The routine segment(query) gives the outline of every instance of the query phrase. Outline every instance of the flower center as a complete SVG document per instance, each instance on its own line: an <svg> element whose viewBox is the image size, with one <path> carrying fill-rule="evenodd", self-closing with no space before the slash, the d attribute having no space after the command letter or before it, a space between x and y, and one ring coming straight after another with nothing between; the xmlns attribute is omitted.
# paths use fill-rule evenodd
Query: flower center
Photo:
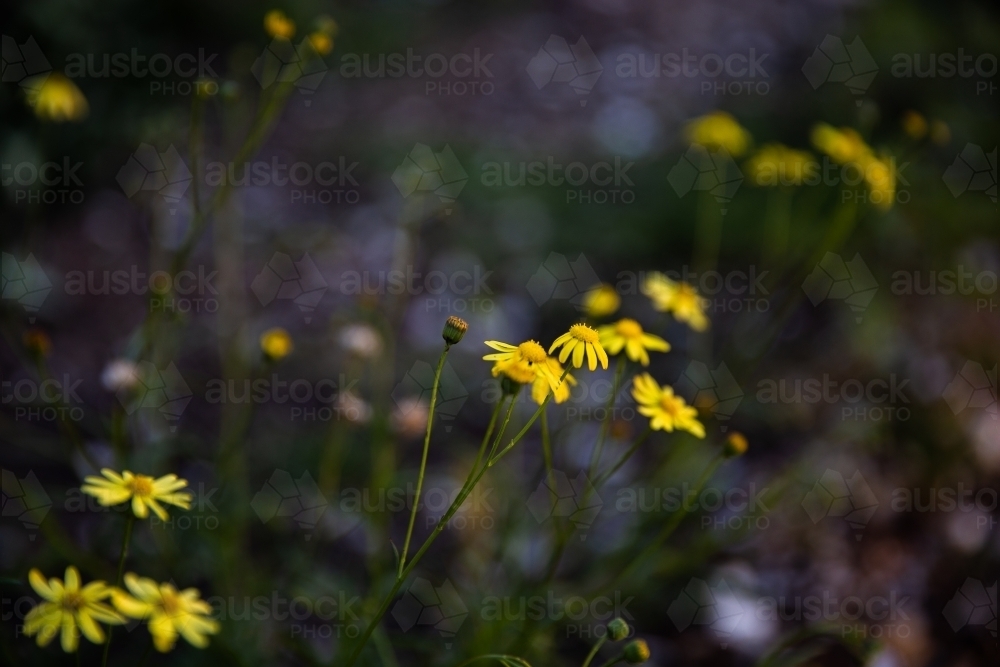
<svg viewBox="0 0 1000 667"><path fill-rule="evenodd" d="M73 612L78 610L84 606L84 599L80 594L73 592L66 592L61 601L61 606L67 611Z"/></svg>
<svg viewBox="0 0 1000 667"><path fill-rule="evenodd" d="M153 491L153 478L145 475L135 475L128 485L128 487L134 495L141 497L148 497L152 495Z"/></svg>
<svg viewBox="0 0 1000 667"><path fill-rule="evenodd" d="M575 324L570 327L569 333L572 337L580 341L593 344L599 342L599 335L597 331L586 325L582 324Z"/></svg>
<svg viewBox="0 0 1000 667"><path fill-rule="evenodd" d="M626 338L633 339L640 338L643 333L642 327L634 320L625 318L619 321L616 325L616 330L618 334Z"/></svg>
<svg viewBox="0 0 1000 667"><path fill-rule="evenodd" d="M534 341L526 341L518 346L518 351L523 359L531 363L540 363L545 361L547 357L546 351L541 345Z"/></svg>
<svg viewBox="0 0 1000 667"><path fill-rule="evenodd" d="M681 413L681 404L677 397L665 395L660 398L660 406L663 410L665 412L672 417L675 418Z"/></svg>

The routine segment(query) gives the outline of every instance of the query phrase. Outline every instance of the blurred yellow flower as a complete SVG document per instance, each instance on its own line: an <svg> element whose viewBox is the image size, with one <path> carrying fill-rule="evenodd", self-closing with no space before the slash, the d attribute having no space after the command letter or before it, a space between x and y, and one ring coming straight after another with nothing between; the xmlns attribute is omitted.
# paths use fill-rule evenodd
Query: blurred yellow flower
<svg viewBox="0 0 1000 667"><path fill-rule="evenodd" d="M484 360L495 362L492 371L493 377L503 374L521 384L533 383L538 379L545 381L553 389L557 389L559 385L559 375L554 375L546 353L543 347L535 341L529 340L516 346L499 341L485 341L486 345L498 351L484 356Z"/></svg>
<svg viewBox="0 0 1000 667"><path fill-rule="evenodd" d="M131 500L132 513L139 519L147 518L150 508L161 521L165 521L170 517L160 504L165 503L185 509L190 509L191 494L179 491L188 485L187 481L171 474L156 479L126 470L120 474L106 467L101 472L104 477L87 476L81 491L96 498L102 506L111 506L120 504Z"/></svg>
<svg viewBox="0 0 1000 667"><path fill-rule="evenodd" d="M271 10L265 15L264 22L264 26L266 33L272 37L289 40L294 36L296 29L295 23L290 19L280 10Z"/></svg>
<svg viewBox="0 0 1000 667"><path fill-rule="evenodd" d="M752 184L760 186L801 185L809 170L811 164L816 164L810 152L793 149L779 143L771 143L763 146L752 156L748 160L745 165Z"/></svg>
<svg viewBox="0 0 1000 667"><path fill-rule="evenodd" d="M869 200L880 209L886 210L892 207L895 198L896 182L896 174L891 160L877 158L873 155L868 155L861 162L861 167L864 172L864 178L869 190Z"/></svg>
<svg viewBox="0 0 1000 667"><path fill-rule="evenodd" d="M294 347L293 341L289 333L284 328L272 328L262 333L259 341L262 352L270 359L276 361L282 359L293 351Z"/></svg>
<svg viewBox="0 0 1000 667"><path fill-rule="evenodd" d="M927 134L928 128L928 123L924 116L912 110L908 110L902 115L901 124L904 133L914 140L922 139Z"/></svg>
<svg viewBox="0 0 1000 667"><path fill-rule="evenodd" d="M649 274L643 284L642 290L651 300L655 309L662 312L670 312L679 321L687 323L694 331L705 331L709 325L709 321L704 312L704 299L699 295L694 287L684 282L677 282L658 272Z"/></svg>
<svg viewBox="0 0 1000 667"><path fill-rule="evenodd" d="M820 123L813 128L811 136L811 141L816 148L829 156L840 165L850 162L858 162L866 155L871 153L871 149L856 131L850 128L842 128L838 129L824 123Z"/></svg>
<svg viewBox="0 0 1000 667"><path fill-rule="evenodd" d="M728 436L723 446L723 452L725 456L730 457L741 456L747 452L749 444L747 438L741 433L737 431L733 431Z"/></svg>
<svg viewBox="0 0 1000 667"><path fill-rule="evenodd" d="M685 135L690 142L702 145L709 148L723 148L732 156L737 157L743 154L749 147L752 141L750 133L738 123L734 117L724 111L713 111L690 122L685 129Z"/></svg>
<svg viewBox="0 0 1000 667"><path fill-rule="evenodd" d="M611 285L604 283L587 292L584 297L583 304L586 313L589 317L596 318L600 318L608 316L617 311L620 306L621 300L615 288Z"/></svg>
<svg viewBox="0 0 1000 667"><path fill-rule="evenodd" d="M310 44L317 54L322 55L327 55L333 50L333 39L326 33L317 31L310 34L308 38Z"/></svg>
<svg viewBox="0 0 1000 667"><path fill-rule="evenodd" d="M57 122L80 120L89 113L89 105L86 98L74 82L59 72L53 72L46 76L38 87L28 89L28 102L38 117Z"/></svg>
<svg viewBox="0 0 1000 667"><path fill-rule="evenodd" d="M544 377L537 376L532 382L531 397L540 406L552 390L552 384ZM567 373L561 384L555 389L553 399L558 405L569 399L571 391L569 386L578 384L573 376ZM548 357L545 362L548 366L547 377L555 377L557 380L563 376L564 370L558 360L553 357Z"/></svg>
<svg viewBox="0 0 1000 667"><path fill-rule="evenodd" d="M697 412L695 408L688 406L682 397L675 395L673 389L668 386L661 387L647 372L634 378L632 394L639 405L638 412L650 419L650 427L654 430L663 430L669 432L676 430L685 430L699 438L705 438L704 426L697 420Z"/></svg>
<svg viewBox="0 0 1000 667"><path fill-rule="evenodd" d="M586 354L589 370L594 371L599 360L603 369L608 369L608 357L600 341L600 335L596 330L584 324L575 324L570 327L569 331L556 339L550 347L549 353L562 346L562 350L558 358L561 363L565 363L572 353L572 365L577 368L581 368Z"/></svg>
<svg viewBox="0 0 1000 667"><path fill-rule="evenodd" d="M167 582L159 584L151 579L139 577L129 572L124 579L128 592L116 588L112 594L112 602L119 612L131 618L146 620L156 649L161 652L168 652L174 647L178 634L196 648L204 648L209 644L207 635L219 633L219 623L211 618L212 608L208 603L200 599L200 592L193 587L178 592L175 587Z"/></svg>
<svg viewBox="0 0 1000 667"><path fill-rule="evenodd" d="M645 333L640 324L633 319L623 318L616 323L599 327L599 331L601 342L609 354L616 355L624 349L628 358L634 362L638 362L645 366L649 366L649 356L647 351L653 351L668 352L671 348L670 344L661 337L651 334Z"/></svg>
<svg viewBox="0 0 1000 667"><path fill-rule="evenodd" d="M126 621L108 605L102 602L112 594L112 590L104 581L94 581L81 588L79 570L71 566L66 568L64 581L52 577L47 582L39 569L32 569L29 574L29 582L35 591L44 601L33 608L27 615L24 622L24 633L28 636L38 635L37 644L43 647L50 643L57 633L61 633L61 646L65 652L70 653L77 651L80 633L95 645L105 641L104 631L98 623L122 624Z"/></svg>

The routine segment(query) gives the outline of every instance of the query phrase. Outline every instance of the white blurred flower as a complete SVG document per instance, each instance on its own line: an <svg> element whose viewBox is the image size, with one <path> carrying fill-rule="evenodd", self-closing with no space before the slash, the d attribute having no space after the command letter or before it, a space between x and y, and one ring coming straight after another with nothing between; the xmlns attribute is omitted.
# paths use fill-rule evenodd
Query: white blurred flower
<svg viewBox="0 0 1000 667"><path fill-rule="evenodd" d="M361 424L367 423L371 418L373 412L371 406L365 401L352 392L346 391L339 394L337 398L337 407L341 414L350 422Z"/></svg>
<svg viewBox="0 0 1000 667"><path fill-rule="evenodd" d="M427 425L429 409L425 402L416 398L405 398L398 402L392 416L393 425L396 431L405 438L412 438L424 433Z"/></svg>
<svg viewBox="0 0 1000 667"><path fill-rule="evenodd" d="M380 334L371 326L363 323L347 325L341 330L339 339L342 347L353 354L365 358L372 358L378 355L382 349L382 342Z"/></svg>
<svg viewBox="0 0 1000 667"><path fill-rule="evenodd" d="M126 390L134 388L139 381L138 368L133 361L125 359L116 359L109 362L102 371L101 378L101 383L105 389L111 392L117 392L121 390Z"/></svg>

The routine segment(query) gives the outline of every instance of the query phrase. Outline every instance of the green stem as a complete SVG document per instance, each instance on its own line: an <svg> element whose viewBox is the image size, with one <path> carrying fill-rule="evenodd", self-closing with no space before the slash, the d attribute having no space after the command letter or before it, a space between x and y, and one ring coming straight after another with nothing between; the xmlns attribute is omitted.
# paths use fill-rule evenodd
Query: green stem
<svg viewBox="0 0 1000 667"><path fill-rule="evenodd" d="M592 661L597 654L599 650L607 640L607 633L599 639L599 640L593 647L580 667L589 667Z"/></svg>
<svg viewBox="0 0 1000 667"><path fill-rule="evenodd" d="M616 364L612 389L605 406L605 414L601 426L596 444L592 454L588 474L589 477L593 477L597 469L600 462L600 458L610 425L613 405L616 399L619 386L625 370L625 355L619 355Z"/></svg>
<svg viewBox="0 0 1000 667"><path fill-rule="evenodd" d="M623 650L621 653L606 662L601 665L601 667L610 667L616 663L626 658Z"/></svg>
<svg viewBox="0 0 1000 667"><path fill-rule="evenodd" d="M131 536L136 517L130 511L127 521L123 537L120 556L118 564L116 579L116 587L121 587L127 555ZM107 630L107 636L104 646L101 667L106 667L108 661L112 637L113 627L109 626Z"/></svg>
<svg viewBox="0 0 1000 667"><path fill-rule="evenodd" d="M411 510L408 526L398 566L398 575L403 572L418 511L419 503L425 476L430 440L432 432L434 416L441 374L446 357L450 349L450 344L446 343L440 356L435 370L424 441L416 489Z"/></svg>
<svg viewBox="0 0 1000 667"><path fill-rule="evenodd" d="M464 667L478 661L489 660L496 660L502 662L509 662L522 667L530 667L524 659L517 656L498 654L488 654L468 659L458 664L456 667Z"/></svg>
<svg viewBox="0 0 1000 667"><path fill-rule="evenodd" d="M646 428L643 432L635 441L614 466L599 475L593 483L594 488L598 488L604 483L626 463L631 458L641 445L652 432L652 428L648 424Z"/></svg>

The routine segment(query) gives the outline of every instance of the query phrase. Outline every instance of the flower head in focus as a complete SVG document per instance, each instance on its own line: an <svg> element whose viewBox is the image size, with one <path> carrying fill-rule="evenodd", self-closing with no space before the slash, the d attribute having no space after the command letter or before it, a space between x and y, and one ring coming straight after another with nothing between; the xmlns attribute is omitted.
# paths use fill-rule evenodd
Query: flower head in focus
<svg viewBox="0 0 1000 667"><path fill-rule="evenodd" d="M649 366L649 358L648 351L668 352L671 348L670 344L661 337L644 332L640 324L632 319L624 318L615 323L603 326L598 329L601 343L609 354L616 355L624 349L627 356L631 361L640 363L644 366Z"/></svg>
<svg viewBox="0 0 1000 667"><path fill-rule="evenodd" d="M294 36L296 29L295 23L280 10L271 10L264 16L264 28L267 34L275 38L279 38L289 40Z"/></svg>
<svg viewBox="0 0 1000 667"><path fill-rule="evenodd" d="M704 312L704 300L693 286L683 282L677 282L660 273L653 273L646 277L641 290L652 300L655 309L662 312L670 312L679 321L685 322L693 329L700 332L706 330L709 325L709 321Z"/></svg>
<svg viewBox="0 0 1000 667"><path fill-rule="evenodd" d="M47 581L38 569L32 569L29 574L29 583L43 601L28 613L24 621L24 633L28 636L37 635L37 645L45 647L57 634L61 632L61 646L65 652L70 653L77 651L80 633L95 645L105 641L104 631L98 623L123 624L126 620L103 601L111 595L112 590L104 581L94 581L82 587L78 570L71 566L66 568L64 580L52 578Z"/></svg>
<svg viewBox="0 0 1000 667"><path fill-rule="evenodd" d="M531 398L539 405L543 405L551 390L553 394L553 399L556 404L561 404L570 398L571 387L578 383L572 375L567 373L561 383L553 390L548 378L553 376L557 379L563 377L564 369L557 359L553 357L548 357L544 363L548 365L548 372L545 377L537 376L532 383Z"/></svg>
<svg viewBox="0 0 1000 667"><path fill-rule="evenodd" d="M620 297L613 286L605 283L598 286L586 293L583 300L583 306L586 313L589 317L597 319L605 317L610 315L617 311L621 303Z"/></svg>
<svg viewBox="0 0 1000 667"><path fill-rule="evenodd" d="M569 331L556 339L548 350L550 354L559 347L563 347L558 358L561 363L566 363L572 354L572 366L578 368L582 367L586 355L589 370L596 370L598 360L605 370L608 366L608 356L601 343L598 331L584 324L575 324L570 327Z"/></svg>
<svg viewBox="0 0 1000 667"><path fill-rule="evenodd" d="M669 432L676 430L684 430L700 438L705 438L705 427L697 420L697 411L694 407L688 406L682 397L676 395L670 386L660 386L652 376L646 373L634 377L632 395L639 404L638 412L650 419L650 427L654 430L663 430Z"/></svg>
<svg viewBox="0 0 1000 667"><path fill-rule="evenodd" d="M284 328L275 328L269 329L262 333L259 340L260 347L264 355L269 359L273 361L278 361L290 354L294 349L294 343L290 334Z"/></svg>
<svg viewBox="0 0 1000 667"><path fill-rule="evenodd" d="M188 482L171 474L159 478L155 478L125 470L120 474L110 469L106 468L101 471L103 477L87 476L81 491L96 498L101 505L108 506L117 505L131 500L131 505L134 516L140 519L147 518L150 509L160 520L165 521L170 517L160 503L165 503L185 509L190 509L191 494L179 490L187 487Z"/></svg>
<svg viewBox="0 0 1000 667"><path fill-rule="evenodd" d="M692 143L715 149L721 148L727 151L732 156L737 157L746 152L752 142L752 138L749 132L739 124L733 116L723 111L714 111L695 119L688 124L685 129L686 138Z"/></svg>
<svg viewBox="0 0 1000 667"><path fill-rule="evenodd" d="M559 376L553 374L552 368L548 362L548 356L543 347L535 341L531 340L522 343L517 346L499 341L485 341L485 345L499 352L484 355L483 360L495 362L492 371L494 378L503 375L520 384L533 384L537 379L548 383L551 389L558 389L559 383Z"/></svg>
<svg viewBox="0 0 1000 667"><path fill-rule="evenodd" d="M89 105L85 96L71 79L57 72L53 72L45 77L44 81L36 88L29 90L28 95L28 102L38 117L56 122L80 120L89 113Z"/></svg>
<svg viewBox="0 0 1000 667"><path fill-rule="evenodd" d="M807 168L813 161L813 157L809 152L793 149L779 143L771 143L763 146L750 157L745 166L753 184L758 186L801 185L806 174Z"/></svg>
<svg viewBox="0 0 1000 667"><path fill-rule="evenodd" d="M146 620L156 649L161 652L168 652L173 648L179 635L196 648L205 648L208 644L208 635L219 633L219 623L211 618L212 608L208 603L200 599L200 592L195 587L179 591L169 583L159 583L147 578L141 578L129 572L124 579L128 592L118 589L112 591L112 601L116 609L124 615L135 619Z"/></svg>

